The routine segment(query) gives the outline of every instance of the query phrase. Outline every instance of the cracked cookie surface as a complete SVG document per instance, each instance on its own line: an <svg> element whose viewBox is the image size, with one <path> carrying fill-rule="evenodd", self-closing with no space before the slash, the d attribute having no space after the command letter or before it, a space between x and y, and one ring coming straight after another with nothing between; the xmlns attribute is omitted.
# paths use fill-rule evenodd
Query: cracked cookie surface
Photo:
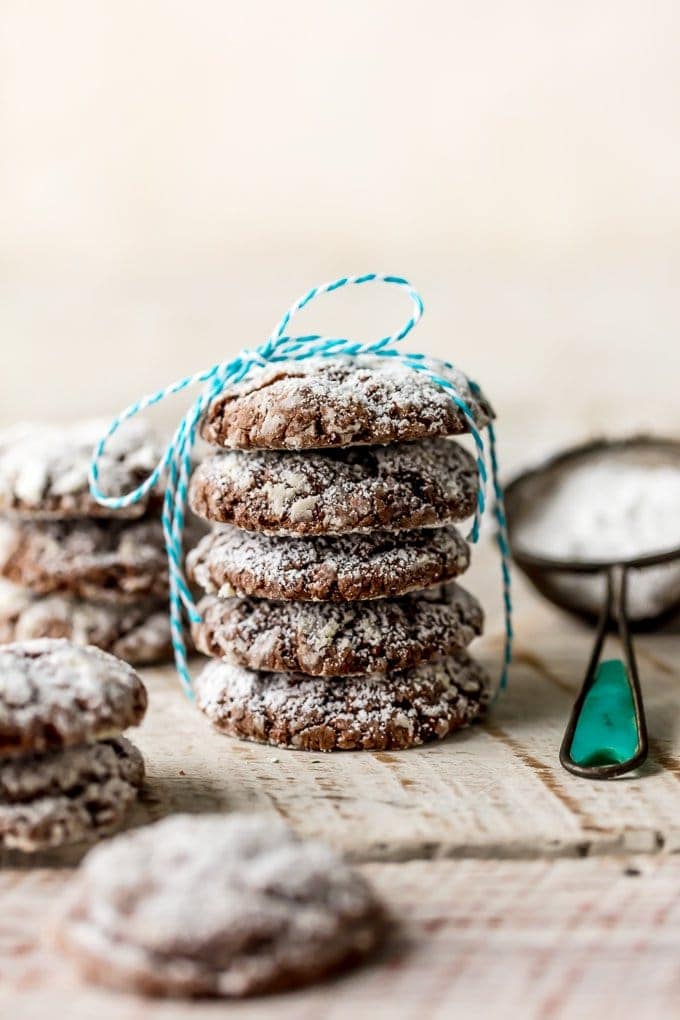
<svg viewBox="0 0 680 1020"><path fill-rule="evenodd" d="M228 448L303 449L386 443L397 443L430 437L457 435L468 431L467 419L443 389L423 374L394 361L372 357L318 358L265 370L214 399L203 419L201 434L211 444ZM440 373L455 386L457 392L470 410L478 429L486 425L494 414L484 394L472 392L465 376L457 370L442 368Z"/></svg>
<svg viewBox="0 0 680 1020"><path fill-rule="evenodd" d="M273 601L249 598L220 599L207 595L198 605L203 621L191 627L194 641L199 651L251 669L278 672L297 672L317 676L361 675L411 667L421 662L440 657L467 646L482 630L483 614L477 599L454 582L398 599L343 603Z"/></svg>
<svg viewBox="0 0 680 1020"><path fill-rule="evenodd" d="M209 663L198 676L195 687L198 706L218 730L240 738L308 751L371 750L403 749L443 738L471 722L482 713L489 699L490 685L485 670L463 650L445 659L420 665L412 669L368 676L339 678L310 677L297 674L259 672L216 660Z"/></svg>
<svg viewBox="0 0 680 1020"><path fill-rule="evenodd" d="M0 521L0 575L16 584L39 594L62 592L93 600L138 601L143 598L165 598L168 591L168 572L161 521L155 518L131 521L108 521L86 520L37 522L19 521Z"/></svg>
<svg viewBox="0 0 680 1020"><path fill-rule="evenodd" d="M89 491L88 476L94 447L111 423L103 420L87 420L67 424L55 425L27 423L13 426L0 432L0 513L39 519L82 517L137 517L144 513L148 498L135 505L116 511L103 507L94 500ZM118 496L138 486L156 465L160 455L158 440L142 421L128 423L107 442L107 449L100 462L100 485L108 495Z"/></svg>
<svg viewBox="0 0 680 1020"><path fill-rule="evenodd" d="M274 814L250 815L177 815L116 838L90 852L73 880L56 933L59 944L72 956L85 976L96 982L153 996L241 996L276 991L313 982L367 956L380 941L386 924L383 908L365 879L325 844L299 840Z"/></svg>
<svg viewBox="0 0 680 1020"><path fill-rule="evenodd" d="M62 639L40 639L0 646L0 758L40 753L108 737L140 722L146 710L147 694L143 683L131 666L109 654L91 646L81 647Z"/></svg>
<svg viewBox="0 0 680 1020"><path fill-rule="evenodd" d="M227 451L205 459L194 472L189 491L189 503L196 514L208 520L235 525L243 529L274 534L322 535L381 529L409 529L436 526L463 520L474 512L477 495L477 473L474 458L453 440L439 439L392 446L362 447L322 451Z"/></svg>
<svg viewBox="0 0 680 1020"><path fill-rule="evenodd" d="M120 826L144 779L144 761L138 749L123 736L95 743L82 745L42 755L11 759L0 763L0 847L30 852L78 842L91 841L114 831Z"/></svg>
<svg viewBox="0 0 680 1020"><path fill-rule="evenodd" d="M134 665L147 665L168 660L173 655L167 604L152 600L117 603L112 601L98 602L60 594L37 596L9 582L0 580L0 644L39 638L64 638L80 645L93 645Z"/></svg>
<svg viewBox="0 0 680 1020"><path fill-rule="evenodd" d="M469 547L454 526L399 532L354 533L338 536L299 538L275 537L246 532L232 526L224 526L204 537L195 549L188 554L186 563L189 576L207 593L224 597L240 594L272 599L343 602L400 596L410 591L428 588L462 574L469 564Z"/></svg>

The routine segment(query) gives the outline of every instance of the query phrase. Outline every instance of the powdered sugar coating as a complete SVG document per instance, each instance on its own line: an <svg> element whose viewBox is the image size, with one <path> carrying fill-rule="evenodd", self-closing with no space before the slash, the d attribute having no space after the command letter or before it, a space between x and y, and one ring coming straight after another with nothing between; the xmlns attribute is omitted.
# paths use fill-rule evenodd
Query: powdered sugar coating
<svg viewBox="0 0 680 1020"><path fill-rule="evenodd" d="M29 640L37 638L66 638L80 645L93 645L111 653L135 665L145 665L169 659L172 649L168 610L164 604L148 600L130 603L98 602L57 594L40 597L9 582L0 580L0 643Z"/></svg>
<svg viewBox="0 0 680 1020"><path fill-rule="evenodd" d="M113 511L98 504L89 493L88 474L95 445L107 429L109 422L104 420L88 420L59 425L27 423L10 427L0 433L0 512L42 519L87 516L107 517L111 516L136 517L143 513L148 499L120 511ZM117 496L139 485L155 466L160 456L159 444L155 436L142 421L129 422L111 438L100 464L100 485L108 495Z"/></svg>
<svg viewBox="0 0 680 1020"><path fill-rule="evenodd" d="M195 687L198 706L217 728L233 736L297 749L318 751L402 749L445 737L470 722L481 713L489 698L489 683L485 672L466 652L461 651L445 659L420 665L412 669L361 677L331 678L309 677L296 674L259 672L216 660L211 661L198 676Z"/></svg>
<svg viewBox="0 0 680 1020"><path fill-rule="evenodd" d="M19 758L0 764L0 846L29 852L98 838L117 829L136 796L144 777L144 762L138 749L123 737L92 744L86 744L44 755Z"/></svg>
<svg viewBox="0 0 680 1020"><path fill-rule="evenodd" d="M126 663L94 647L80 647L62 639L40 639L6 645L0 649L0 758L45 752L107 737L139 723L144 715L147 703L146 689L134 669Z"/></svg>
<svg viewBox="0 0 680 1020"><path fill-rule="evenodd" d="M473 457L453 440L439 439L392 446L362 447L321 451L227 451L208 458L199 466L192 477L189 495L191 508L205 519L272 534L334 534L381 529L406 529L447 524L467 518L474 512L477 492L477 473Z"/></svg>
<svg viewBox="0 0 680 1020"><path fill-rule="evenodd" d="M410 591L427 588L461 574L469 564L469 548L454 527L397 532L356 533L338 536L300 538L274 537L246 532L231 526L225 526L205 536L187 558L188 575L206 592L224 597L240 594L273 599L340 602L400 596Z"/></svg>
<svg viewBox="0 0 680 1020"><path fill-rule="evenodd" d="M216 398L209 407L202 424L201 435L211 444L228 448L302 449L399 442L437 436L457 435L469 430L465 417L444 390L421 373L388 358L366 357L316 358L269 368ZM478 428L486 425L494 413L484 396L473 394L465 377L459 371L442 369L442 375L451 381L471 411Z"/></svg>
<svg viewBox="0 0 680 1020"><path fill-rule="evenodd" d="M483 618L481 607L473 596L454 582L399 599L374 600L355 603L283 602L246 598L219 599L209 595L198 604L203 622L192 627L196 647L205 653L256 670L297 672L317 676L358 675L411 667L429 659L445 656L468 645L481 631Z"/></svg>
<svg viewBox="0 0 680 1020"><path fill-rule="evenodd" d="M272 991L311 982L367 955L379 941L385 923L382 908L365 880L324 844L300 841L273 815L176 816L119 837L91 851L75 877L63 913L58 939L88 977L104 984L153 995L206 995L232 997Z"/></svg>
<svg viewBox="0 0 680 1020"><path fill-rule="evenodd" d="M161 522L154 517L141 520L120 522L91 520L53 521L0 521L0 576L40 594L63 592L94 600L138 601L147 597L165 598L168 590L168 572Z"/></svg>

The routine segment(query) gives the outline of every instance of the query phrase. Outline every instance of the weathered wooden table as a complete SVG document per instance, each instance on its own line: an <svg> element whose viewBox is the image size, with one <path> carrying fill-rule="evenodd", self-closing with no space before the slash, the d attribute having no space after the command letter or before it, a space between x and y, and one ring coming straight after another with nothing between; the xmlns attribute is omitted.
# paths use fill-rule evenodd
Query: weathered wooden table
<svg viewBox="0 0 680 1020"><path fill-rule="evenodd" d="M485 723L441 744L403 753L314 755L243 743L221 736L185 701L170 668L145 671L152 701L146 722L135 737L148 758L148 783L134 821L140 823L175 811L275 811L304 835L322 836L357 861L389 903L395 920L392 938L379 959L344 978L298 993L228 1006L231 1013L250 1018L382 1017L417 1018L586 1018L621 1012L646 1019L680 1015L680 856L680 776L678 674L680 635L671 632L639 638L638 650L652 740L652 758L639 776L606 783L583 782L561 770L556 755L570 704L581 679L592 636L588 630L542 603L518 582L517 645L511 684ZM80 854L72 850L30 863L7 854L0 875L0 1016L24 1019L63 1016L69 1020L206 1017L225 1011L225 1004L148 1002L83 986L42 937L48 915ZM496 565L488 545L479 551L472 582L490 608L497 604ZM491 611L488 635L476 644L476 654L495 671L500 648L500 622Z"/></svg>

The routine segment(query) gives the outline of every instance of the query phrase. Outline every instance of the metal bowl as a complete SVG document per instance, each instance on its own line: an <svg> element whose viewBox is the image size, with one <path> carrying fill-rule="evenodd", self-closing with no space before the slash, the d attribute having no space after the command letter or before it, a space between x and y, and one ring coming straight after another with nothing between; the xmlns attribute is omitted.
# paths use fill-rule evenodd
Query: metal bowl
<svg viewBox="0 0 680 1020"><path fill-rule="evenodd" d="M539 466L518 475L505 487L505 504L510 548L514 561L538 591L553 603L573 614L590 622L597 621L606 591L606 569L612 561L596 560L561 560L536 554L523 546L518 536L529 509L534 513L536 504L556 482L560 476L589 461L601 460L607 456L639 462L667 463L680 470L680 440L639 435L613 441L601 439L571 448L554 456ZM677 615L680 608L680 546L652 555L621 561L629 570L628 616L631 626L638 630L653 629Z"/></svg>

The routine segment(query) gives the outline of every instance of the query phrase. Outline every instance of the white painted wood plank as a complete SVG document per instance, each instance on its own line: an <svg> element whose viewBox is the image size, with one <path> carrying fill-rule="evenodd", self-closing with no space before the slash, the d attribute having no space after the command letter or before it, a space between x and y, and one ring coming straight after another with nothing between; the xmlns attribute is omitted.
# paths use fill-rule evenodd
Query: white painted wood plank
<svg viewBox="0 0 680 1020"><path fill-rule="evenodd" d="M228 1012L245 1020L340 1020L353 1016L383 1020L449 1020L455 1018L573 1020L610 1015L638 1016L646 1020L679 1015L680 858L648 857L538 861L439 861L368 865L363 867L391 908L395 921L387 948L372 963L334 982L282 996L229 1005ZM40 938L46 915L68 879L66 870L0 873L0 1015L32 1020L61 1016L74 1020L201 1020L226 1013L224 1004L145 1001L81 984L70 966Z"/></svg>

